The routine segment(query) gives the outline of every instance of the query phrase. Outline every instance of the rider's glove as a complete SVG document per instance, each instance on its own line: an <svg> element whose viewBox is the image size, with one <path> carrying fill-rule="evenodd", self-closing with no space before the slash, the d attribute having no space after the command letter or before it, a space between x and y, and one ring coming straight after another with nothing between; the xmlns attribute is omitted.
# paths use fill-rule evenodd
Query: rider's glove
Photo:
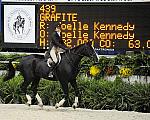
<svg viewBox="0 0 150 120"><path fill-rule="evenodd" d="M67 48L65 50L70 52L70 50L71 49Z"/></svg>

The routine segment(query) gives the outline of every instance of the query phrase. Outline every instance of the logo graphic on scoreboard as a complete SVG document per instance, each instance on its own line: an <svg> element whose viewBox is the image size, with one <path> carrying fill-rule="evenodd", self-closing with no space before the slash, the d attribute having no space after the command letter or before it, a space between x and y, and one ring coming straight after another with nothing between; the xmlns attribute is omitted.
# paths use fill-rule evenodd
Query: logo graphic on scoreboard
<svg viewBox="0 0 150 120"><path fill-rule="evenodd" d="M15 10L11 12L8 18L7 24L8 28L9 31L12 36L13 37L17 39L24 39L29 34L32 29L33 22L30 15L28 14L26 10L20 9L15 9Z"/></svg>
<svg viewBox="0 0 150 120"><path fill-rule="evenodd" d="M24 31L25 19L26 18L22 18L20 14L19 14L16 19L17 19L13 24L13 29L15 32L16 35L18 31L19 35L21 32L23 35ZM20 32L20 27L22 30Z"/></svg>
<svg viewBox="0 0 150 120"><path fill-rule="evenodd" d="M4 42L19 43L35 43L35 12L35 8L33 7L32 6L33 10L31 10L30 6L18 7L20 6L12 5L7 5L9 6L4 6L4 25L5 23L4 32Z"/></svg>

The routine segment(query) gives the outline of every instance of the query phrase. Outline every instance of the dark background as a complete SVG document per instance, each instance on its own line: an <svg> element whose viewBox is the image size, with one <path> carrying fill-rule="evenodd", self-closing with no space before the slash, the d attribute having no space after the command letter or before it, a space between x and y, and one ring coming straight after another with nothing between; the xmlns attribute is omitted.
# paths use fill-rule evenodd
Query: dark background
<svg viewBox="0 0 150 120"><path fill-rule="evenodd" d="M1 13L1 0L0 1L0 33L1 31L1 16L2 18Z"/></svg>

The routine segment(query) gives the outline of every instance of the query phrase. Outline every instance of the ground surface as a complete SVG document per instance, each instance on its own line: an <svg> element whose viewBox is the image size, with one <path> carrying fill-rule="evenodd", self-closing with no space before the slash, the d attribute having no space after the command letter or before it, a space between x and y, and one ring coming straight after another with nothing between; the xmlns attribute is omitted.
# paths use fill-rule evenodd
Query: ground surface
<svg viewBox="0 0 150 120"><path fill-rule="evenodd" d="M143 113L133 112L129 112L123 111L125 112L113 110L91 110L78 108L75 110L72 108L61 108L55 109L54 107L48 106L44 106L43 109L40 109L40 107L35 105L30 107L27 106L22 104L0 104L0 120L150 120L150 113Z"/></svg>

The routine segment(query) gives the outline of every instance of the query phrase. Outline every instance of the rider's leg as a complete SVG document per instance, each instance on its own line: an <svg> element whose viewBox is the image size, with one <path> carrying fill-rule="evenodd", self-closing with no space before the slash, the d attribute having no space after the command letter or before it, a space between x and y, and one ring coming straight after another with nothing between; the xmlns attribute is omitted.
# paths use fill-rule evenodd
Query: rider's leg
<svg viewBox="0 0 150 120"><path fill-rule="evenodd" d="M50 55L52 58L54 62L54 63L58 63L57 62L56 49L57 48L53 47L52 48L50 52Z"/></svg>
<svg viewBox="0 0 150 120"><path fill-rule="evenodd" d="M53 77L52 73L53 69L55 66L55 65L57 62L56 49L57 48L53 47L52 48L50 52L50 56L52 57L52 62L49 64L51 65L50 70L49 77Z"/></svg>

